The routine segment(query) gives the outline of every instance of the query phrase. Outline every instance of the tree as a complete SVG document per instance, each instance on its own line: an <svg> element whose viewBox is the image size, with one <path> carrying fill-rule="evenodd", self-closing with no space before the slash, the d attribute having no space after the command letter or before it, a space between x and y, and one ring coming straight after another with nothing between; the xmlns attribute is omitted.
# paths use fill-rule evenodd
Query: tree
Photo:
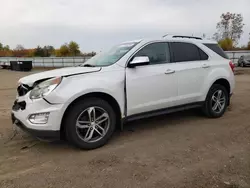
<svg viewBox="0 0 250 188"><path fill-rule="evenodd" d="M247 48L247 50L250 50L250 43L249 41Z"/></svg>
<svg viewBox="0 0 250 188"><path fill-rule="evenodd" d="M28 57L34 57L35 55L35 53L36 49L27 49L27 52L25 56Z"/></svg>
<svg viewBox="0 0 250 188"><path fill-rule="evenodd" d="M9 57L13 55L11 50L7 51L0 50L0 57Z"/></svg>
<svg viewBox="0 0 250 188"><path fill-rule="evenodd" d="M4 57L11 56L12 55L12 51L11 51L9 46L7 45L4 46L1 42L0 45L0 57Z"/></svg>
<svg viewBox="0 0 250 188"><path fill-rule="evenodd" d="M42 49L39 45L35 50L34 55L40 57L49 57L56 52L55 51L55 50L53 46L44 46Z"/></svg>
<svg viewBox="0 0 250 188"><path fill-rule="evenodd" d="M218 42L221 47L224 51L228 51L233 49L233 43L232 39L228 38L224 39L223 39Z"/></svg>
<svg viewBox="0 0 250 188"><path fill-rule="evenodd" d="M10 51L10 49L9 45L5 45L3 48L4 51Z"/></svg>
<svg viewBox="0 0 250 188"><path fill-rule="evenodd" d="M36 50L35 48L34 56L40 57L44 57L44 50L39 46L37 46Z"/></svg>
<svg viewBox="0 0 250 188"><path fill-rule="evenodd" d="M1 42L0 45L0 50L7 51L11 50L10 49L9 45L5 45L5 47Z"/></svg>
<svg viewBox="0 0 250 188"><path fill-rule="evenodd" d="M69 48L67 43L66 43L60 47L59 52L57 55L60 56L69 56L70 53Z"/></svg>
<svg viewBox="0 0 250 188"><path fill-rule="evenodd" d="M235 46L236 45L238 44L238 41L243 33L243 26L244 28L243 18L241 14L237 14L228 12L227 13L223 13L220 18L221 18L221 21L217 23L217 31L214 35L214 39L218 41L221 40L228 38L232 40Z"/></svg>
<svg viewBox="0 0 250 188"><path fill-rule="evenodd" d="M44 57L49 57L55 53L55 50L53 46L44 46L43 50L44 52Z"/></svg>
<svg viewBox="0 0 250 188"><path fill-rule="evenodd" d="M20 51L21 50L25 50L25 49L22 45L18 44L15 49L15 50Z"/></svg>
<svg viewBox="0 0 250 188"><path fill-rule="evenodd" d="M55 49L55 55L56 57L60 57L61 56L60 49Z"/></svg>
<svg viewBox="0 0 250 188"><path fill-rule="evenodd" d="M26 49L22 50L14 50L12 51L13 55L13 56L18 57L27 57L28 53L28 50L24 50Z"/></svg>
<svg viewBox="0 0 250 188"><path fill-rule="evenodd" d="M79 46L76 42L72 41L71 41L68 46L69 52L71 56L75 56L80 54Z"/></svg>

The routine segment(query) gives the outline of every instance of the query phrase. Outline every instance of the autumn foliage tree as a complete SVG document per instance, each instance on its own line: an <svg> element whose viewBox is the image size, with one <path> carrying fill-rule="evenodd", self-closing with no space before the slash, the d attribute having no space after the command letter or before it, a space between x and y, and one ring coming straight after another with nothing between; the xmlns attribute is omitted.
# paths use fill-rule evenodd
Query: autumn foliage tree
<svg viewBox="0 0 250 188"><path fill-rule="evenodd" d="M39 46L38 45L36 49L35 47L34 56L39 57L43 57L44 55L43 49Z"/></svg>
<svg viewBox="0 0 250 188"><path fill-rule="evenodd" d="M1 42L0 45L0 57L11 56L12 54L12 53L9 46L7 45L4 46Z"/></svg>
<svg viewBox="0 0 250 188"><path fill-rule="evenodd" d="M7 50L0 50L0 57L8 57L12 56L12 51L11 50L5 51Z"/></svg>
<svg viewBox="0 0 250 188"><path fill-rule="evenodd" d="M71 56L76 56L80 54L79 46L76 42L72 41L71 41L68 46L69 52Z"/></svg>
<svg viewBox="0 0 250 188"><path fill-rule="evenodd" d="M69 42L71 43L66 43L62 45L59 49L56 49L52 46L48 45L43 47L39 46L33 49L25 49L23 45L19 44L17 45L15 49L11 50L9 46L8 45L4 46L1 42L0 45L0 57L13 57L11 56L18 57L47 57L54 56L54 55L58 57L73 56L93 56L97 53L95 52L85 53L81 53L80 49L79 44L73 41Z"/></svg>
<svg viewBox="0 0 250 188"><path fill-rule="evenodd" d="M56 50L56 56L76 56L80 55L79 45L76 42L72 41L68 44L68 43L63 44L60 48L61 49Z"/></svg>
<svg viewBox="0 0 250 188"><path fill-rule="evenodd" d="M65 44L61 46L59 50L58 50L56 55L59 56L69 56L70 52L69 51L68 44Z"/></svg>
<svg viewBox="0 0 250 188"><path fill-rule="evenodd" d="M215 39L218 41L227 39L231 39L234 45L237 45L240 38L243 33L243 26L244 28L243 18L241 14L237 14L228 12L227 13L223 13L220 18L221 18L220 22L217 23L217 31L214 35L214 39Z"/></svg>
<svg viewBox="0 0 250 188"><path fill-rule="evenodd" d="M5 47L1 42L0 44L0 51L9 51L10 50L9 45L5 45Z"/></svg>
<svg viewBox="0 0 250 188"><path fill-rule="evenodd" d="M224 39L223 39L218 42L221 47L224 51L228 51L233 50L233 43L232 39L228 38Z"/></svg>

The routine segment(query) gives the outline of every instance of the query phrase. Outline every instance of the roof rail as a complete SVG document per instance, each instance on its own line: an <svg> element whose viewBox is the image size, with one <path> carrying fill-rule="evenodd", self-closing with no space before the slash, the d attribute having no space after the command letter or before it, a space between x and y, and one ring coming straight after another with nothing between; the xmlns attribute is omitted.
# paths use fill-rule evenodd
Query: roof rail
<svg viewBox="0 0 250 188"><path fill-rule="evenodd" d="M176 35L172 37L175 38L186 38L195 39L202 40L202 38L198 37L190 36L186 36Z"/></svg>
<svg viewBox="0 0 250 188"><path fill-rule="evenodd" d="M193 39L204 40L200 37L189 36L175 35L169 35L167 34L162 37L164 38L168 36L174 38L186 38Z"/></svg>

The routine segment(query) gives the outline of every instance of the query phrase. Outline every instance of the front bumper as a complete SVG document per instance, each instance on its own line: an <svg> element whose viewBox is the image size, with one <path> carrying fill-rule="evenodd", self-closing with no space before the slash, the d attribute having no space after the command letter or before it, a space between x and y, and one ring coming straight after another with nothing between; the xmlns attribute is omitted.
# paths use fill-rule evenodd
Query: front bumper
<svg viewBox="0 0 250 188"><path fill-rule="evenodd" d="M35 137L48 140L59 140L60 138L60 131L55 131L41 130L31 129L27 127L19 120L15 117L13 113L11 114L12 124L14 124L15 125L24 131L30 134Z"/></svg>
<svg viewBox="0 0 250 188"><path fill-rule="evenodd" d="M43 99L32 100L30 99L28 94L26 95L18 98L13 106L11 115L12 119L12 122L25 131L35 136L36 137L47 139L58 139L60 136L60 131L61 123L64 111L63 109L63 105L61 104L51 104L47 102ZM47 122L42 124L38 124L32 123L29 119L30 115L34 114L38 114L36 113L49 113L48 121Z"/></svg>

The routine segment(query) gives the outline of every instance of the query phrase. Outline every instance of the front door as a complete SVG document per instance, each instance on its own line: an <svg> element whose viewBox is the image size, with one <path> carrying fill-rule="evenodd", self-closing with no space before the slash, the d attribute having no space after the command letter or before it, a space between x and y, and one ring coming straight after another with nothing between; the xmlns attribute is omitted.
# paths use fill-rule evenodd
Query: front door
<svg viewBox="0 0 250 188"><path fill-rule="evenodd" d="M177 97L177 80L174 68L175 64L170 63L170 59L169 44L165 42L159 42L153 43L147 45L137 52L134 57L139 56L148 56L150 60L150 64L133 68L126 68L126 75L127 97L127 116L131 115L167 108L175 105L175 101Z"/></svg>

